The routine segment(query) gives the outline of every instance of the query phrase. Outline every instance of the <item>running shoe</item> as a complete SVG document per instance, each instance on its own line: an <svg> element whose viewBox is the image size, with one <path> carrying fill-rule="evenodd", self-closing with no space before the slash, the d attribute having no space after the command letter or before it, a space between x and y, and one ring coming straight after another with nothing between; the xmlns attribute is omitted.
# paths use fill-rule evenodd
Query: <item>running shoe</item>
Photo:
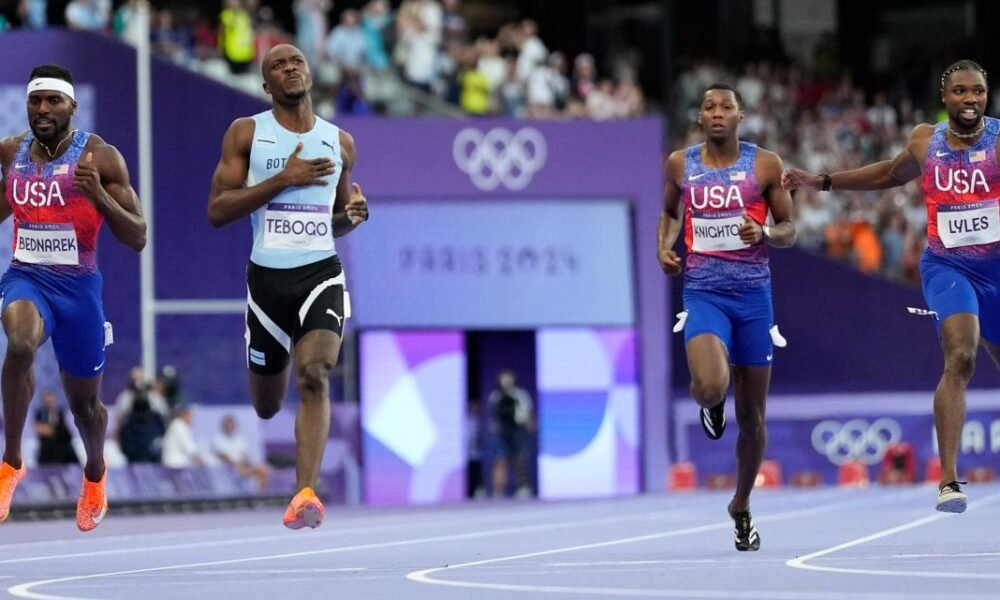
<svg viewBox="0 0 1000 600"><path fill-rule="evenodd" d="M726 428L725 401L712 408L701 408L701 425L708 438L713 440L717 440L721 438Z"/></svg>
<svg viewBox="0 0 1000 600"><path fill-rule="evenodd" d="M945 485L940 488L936 506L936 511L951 513L961 513L965 511L967 507L967 496L961 489L960 484L966 484L967 482L954 481Z"/></svg>
<svg viewBox="0 0 1000 600"><path fill-rule="evenodd" d="M107 514L108 506L106 491L107 468L99 482L90 482L84 474L77 506L77 514L76 518L78 529L83 532L91 531L99 525Z"/></svg>
<svg viewBox="0 0 1000 600"><path fill-rule="evenodd" d="M735 523L735 546L738 551L757 551L760 547L760 537L752 520L751 514L749 510L735 512L729 509L729 514Z"/></svg>
<svg viewBox="0 0 1000 600"><path fill-rule="evenodd" d="M325 509L312 488L306 486L296 494L287 507L283 520L284 525L290 529L297 530L306 527L315 528L320 526L325 515Z"/></svg>
<svg viewBox="0 0 1000 600"><path fill-rule="evenodd" d="M0 524L8 518L14 491L19 482L23 479L26 474L26 468L23 461L20 469L16 469L4 461L0 469Z"/></svg>

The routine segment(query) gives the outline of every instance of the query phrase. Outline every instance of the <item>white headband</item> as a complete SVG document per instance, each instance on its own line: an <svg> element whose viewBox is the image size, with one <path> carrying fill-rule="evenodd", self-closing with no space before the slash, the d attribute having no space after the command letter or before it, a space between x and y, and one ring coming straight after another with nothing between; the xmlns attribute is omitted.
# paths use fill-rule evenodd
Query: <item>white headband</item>
<svg viewBox="0 0 1000 600"><path fill-rule="evenodd" d="M47 91L54 91L66 94L70 99L75 101L74 86L70 83L64 80L55 78L40 77L30 81L27 88L28 96L33 92L42 90Z"/></svg>

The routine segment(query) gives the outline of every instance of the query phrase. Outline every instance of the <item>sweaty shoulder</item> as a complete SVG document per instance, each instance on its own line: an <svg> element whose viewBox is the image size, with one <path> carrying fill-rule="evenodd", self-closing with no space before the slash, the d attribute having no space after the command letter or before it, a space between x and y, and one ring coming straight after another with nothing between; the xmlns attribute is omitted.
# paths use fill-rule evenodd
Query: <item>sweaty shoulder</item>
<svg viewBox="0 0 1000 600"><path fill-rule="evenodd" d="M666 161L665 168L668 176L672 181L677 182L681 181L683 178L686 150L677 150L672 152L671 152Z"/></svg>
<svg viewBox="0 0 1000 600"><path fill-rule="evenodd" d="M5 168L12 161L13 161L18 149L28 133L26 131L19 134L0 138L0 161Z"/></svg>
<svg viewBox="0 0 1000 600"><path fill-rule="evenodd" d="M233 136L237 142L244 142L249 146L255 131L256 123L253 117L241 117L234 120L230 125L226 133L227 136Z"/></svg>
<svg viewBox="0 0 1000 600"><path fill-rule="evenodd" d="M926 123L922 123L915 126L910 134L909 143L912 144L922 145L925 150L935 130L935 125Z"/></svg>
<svg viewBox="0 0 1000 600"><path fill-rule="evenodd" d="M923 123L914 127L910 134L906 150L918 164L922 170L931 139L935 130L935 125Z"/></svg>

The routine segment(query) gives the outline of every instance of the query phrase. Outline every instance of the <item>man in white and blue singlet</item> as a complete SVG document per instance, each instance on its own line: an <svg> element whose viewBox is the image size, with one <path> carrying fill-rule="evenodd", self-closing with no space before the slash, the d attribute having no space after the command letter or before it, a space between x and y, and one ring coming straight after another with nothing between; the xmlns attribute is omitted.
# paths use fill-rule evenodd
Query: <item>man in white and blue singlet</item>
<svg viewBox="0 0 1000 600"><path fill-rule="evenodd" d="M312 77L302 52L290 45L280 45L270 50L262 62L263 88L272 98L272 110L236 120L229 127L222 142L222 155L213 177L207 217L216 228L250 215L253 228L253 247L247 271L248 305L246 314L249 387L254 407L261 418L269 419L279 411L288 386L292 353L296 364L296 383L301 399L295 430L297 445L297 491L284 514L284 524L291 529L319 526L326 511L314 491L330 428L329 375L338 357L344 321L350 314L342 268L333 239L349 232L368 218L367 203L359 185L349 182L356 155L352 136L314 114L310 97Z"/></svg>

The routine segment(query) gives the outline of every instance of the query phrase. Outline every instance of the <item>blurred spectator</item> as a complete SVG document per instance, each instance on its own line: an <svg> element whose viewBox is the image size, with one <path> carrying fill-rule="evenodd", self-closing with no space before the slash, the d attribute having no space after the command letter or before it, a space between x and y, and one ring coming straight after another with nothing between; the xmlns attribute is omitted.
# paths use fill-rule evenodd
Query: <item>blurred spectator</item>
<svg viewBox="0 0 1000 600"><path fill-rule="evenodd" d="M298 46L302 52L310 66L314 66L323 54L322 46L328 30L327 14L332 6L331 0L295 0L294 10L296 25L296 34Z"/></svg>
<svg viewBox="0 0 1000 600"><path fill-rule="evenodd" d="M123 453L130 463L159 462L161 446L165 428L164 422L169 412L168 402L146 380L141 367L133 367L130 373L130 380L127 386L117 397L114 408L116 428L116 437Z"/></svg>
<svg viewBox="0 0 1000 600"><path fill-rule="evenodd" d="M476 399L471 399L466 406L465 422L466 452L466 477L467 483L466 498L478 498L485 495L482 458L484 442L483 437L483 419L480 402Z"/></svg>
<svg viewBox="0 0 1000 600"><path fill-rule="evenodd" d="M461 0L443 0L443 14L442 18L443 28L443 40L445 44L452 43L462 43L466 41L467 27L467 23L464 15L462 11Z"/></svg>
<svg viewBox="0 0 1000 600"><path fill-rule="evenodd" d="M392 23L392 18L389 5L387 0L373 0L364 6L362 20L362 29L364 33L366 42L366 50L365 61L370 68L376 71L384 71L390 67L390 60L386 48L385 32Z"/></svg>
<svg viewBox="0 0 1000 600"><path fill-rule="evenodd" d="M114 13L112 24L112 30L115 35L124 41L132 45L136 45L139 41L138 24L138 0L127 0Z"/></svg>
<svg viewBox="0 0 1000 600"><path fill-rule="evenodd" d="M574 60L574 65L571 85L573 94L578 100L585 101L589 95L596 87L596 72L594 58L589 54L580 54Z"/></svg>
<svg viewBox="0 0 1000 600"><path fill-rule="evenodd" d="M153 50L160 54L168 57L176 63L184 65L189 64L193 57L192 47L193 43L190 30L176 26L174 12L167 9L153 12L150 36Z"/></svg>
<svg viewBox="0 0 1000 600"><path fill-rule="evenodd" d="M340 23L330 33L326 41L326 54L341 70L346 70L358 73L365 64L368 47L368 42L365 34L360 25L360 15L357 10L349 9L342 12Z"/></svg>
<svg viewBox="0 0 1000 600"><path fill-rule="evenodd" d="M212 440L212 450L218 459L232 468L243 477L247 479L253 479L257 484L258 490L266 491L270 474L270 470L266 464L255 465L251 463L248 445L244 437L238 432L235 418L231 415L225 415L220 424L220 433Z"/></svg>
<svg viewBox="0 0 1000 600"><path fill-rule="evenodd" d="M95 31L102 31L108 29L111 13L111 0L72 0L67 5L65 11L66 24L68 28Z"/></svg>
<svg viewBox="0 0 1000 600"><path fill-rule="evenodd" d="M209 19L203 15L199 15L196 19L192 30L193 50L195 56L198 61L207 62L220 56L217 30Z"/></svg>
<svg viewBox="0 0 1000 600"><path fill-rule="evenodd" d="M483 72L479 70L479 63L476 48L469 47L465 50L462 62L459 69L458 80L460 91L460 99L459 104L465 113L476 116L488 115L491 109L490 92L490 81Z"/></svg>
<svg viewBox="0 0 1000 600"><path fill-rule="evenodd" d="M255 43L252 16L245 1L241 0L226 0L225 5L219 16L220 29L219 42L223 56L229 64L230 69L233 74L244 74L249 72L255 57Z"/></svg>
<svg viewBox="0 0 1000 600"><path fill-rule="evenodd" d="M438 46L441 40L442 14L440 5L434 0L404 0L398 11L397 26L397 48L396 60L402 64L403 78L424 91L430 92L437 73L438 57Z"/></svg>
<svg viewBox="0 0 1000 600"><path fill-rule="evenodd" d="M525 19L515 31L515 40L518 46L519 53L517 57L517 78L522 81L526 81L536 67L544 63L548 55L548 50L539 37L537 25L533 20Z"/></svg>
<svg viewBox="0 0 1000 600"><path fill-rule="evenodd" d="M529 393L516 385L516 376L513 371L503 369L498 376L498 387L491 394L489 399L492 421L492 429L497 439L497 455L493 463L492 492L494 496L505 496L508 492L509 473L513 470L515 488L517 497L526 497L531 495L531 489L527 480L527 472L523 450L526 442L525 436L534 429L533 404Z"/></svg>
<svg viewBox="0 0 1000 600"><path fill-rule="evenodd" d="M164 399L169 410L173 409L178 405L182 403L182 397L180 379L179 375L175 367L171 365L164 365L156 377L155 391ZM167 414L165 410L164 416Z"/></svg>
<svg viewBox="0 0 1000 600"><path fill-rule="evenodd" d="M47 389L41 393L41 405L35 413L34 418L34 428L39 444L37 464L79 464L78 458L72 444L72 436L65 422L65 412L59 404L55 392Z"/></svg>
<svg viewBox="0 0 1000 600"><path fill-rule="evenodd" d="M552 52L544 62L533 69L528 76L526 93L527 109L526 115L530 118L552 118L558 115L560 111L565 105L570 93L570 84L565 74L566 66L564 56L558 52Z"/></svg>
<svg viewBox="0 0 1000 600"><path fill-rule="evenodd" d="M47 0L20 0L18 7L18 15L25 27L33 29L39 29L47 27L48 23L47 10Z"/></svg>
<svg viewBox="0 0 1000 600"><path fill-rule="evenodd" d="M197 442L194 437L191 425L193 421L193 413L190 405L182 404L177 408L163 439L162 464L170 468L186 468L204 465L204 461L199 451Z"/></svg>
<svg viewBox="0 0 1000 600"><path fill-rule="evenodd" d="M263 58L273 47L283 44L289 44L293 43L292 38L280 28L276 22L273 9L269 7L262 7L257 13L257 17L258 21L255 33L255 53L258 60L263 60Z"/></svg>
<svg viewBox="0 0 1000 600"><path fill-rule="evenodd" d="M337 91L336 106L336 114L361 116L369 114L371 109L366 100L363 85L363 81L357 72L352 70L345 70L342 75L342 81Z"/></svg>

